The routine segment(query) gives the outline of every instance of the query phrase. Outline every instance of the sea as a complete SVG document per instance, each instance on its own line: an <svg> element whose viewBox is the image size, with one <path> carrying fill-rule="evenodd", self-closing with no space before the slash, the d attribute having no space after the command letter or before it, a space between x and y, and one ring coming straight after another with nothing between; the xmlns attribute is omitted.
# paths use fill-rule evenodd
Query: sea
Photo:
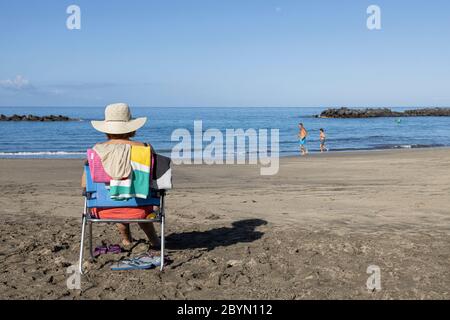
<svg viewBox="0 0 450 320"><path fill-rule="evenodd" d="M327 135L327 146L330 152L369 150L401 149L437 147L450 147L450 117L411 117L356 119L323 119L315 117L325 108L292 107L248 108L231 107L215 108L193 107L136 107L132 109L133 117L149 117L146 126L138 131L135 139L151 143L157 152L170 156L173 147L178 144L179 140L172 141L172 133L177 129L186 129L193 133L195 121L201 120L203 131L210 129L220 129L225 136L226 129L279 129L279 148L280 156L299 155L298 135L298 123L302 122L309 132L307 146L310 152L319 152L319 129L323 128ZM105 136L92 128L89 120L102 120L104 116L104 107L0 107L0 114L10 115L17 114L31 114L41 116L53 114L68 116L78 121L62 122L0 122L0 158L84 158L87 149L99 142L105 141ZM400 111L413 108L391 108Z"/></svg>

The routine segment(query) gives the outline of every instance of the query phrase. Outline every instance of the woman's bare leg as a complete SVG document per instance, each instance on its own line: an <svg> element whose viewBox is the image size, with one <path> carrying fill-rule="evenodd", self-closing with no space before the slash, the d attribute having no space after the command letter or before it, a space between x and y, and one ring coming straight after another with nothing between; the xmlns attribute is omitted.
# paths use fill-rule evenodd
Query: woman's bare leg
<svg viewBox="0 0 450 320"><path fill-rule="evenodd" d="M125 224L120 223L116 224L120 234L122 238L122 243L124 246L128 246L132 244L132 240L131 235L129 224Z"/></svg>
<svg viewBox="0 0 450 320"><path fill-rule="evenodd" d="M159 238L157 236L153 223L139 223L140 228L142 229L148 238L152 247L157 248L159 248L160 244Z"/></svg>

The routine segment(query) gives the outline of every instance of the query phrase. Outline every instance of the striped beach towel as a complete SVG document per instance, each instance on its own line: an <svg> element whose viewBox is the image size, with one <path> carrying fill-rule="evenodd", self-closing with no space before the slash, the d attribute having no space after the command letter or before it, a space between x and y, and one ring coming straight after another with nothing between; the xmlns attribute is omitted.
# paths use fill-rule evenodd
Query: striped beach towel
<svg viewBox="0 0 450 320"><path fill-rule="evenodd" d="M142 146L131 146L131 161L132 173L127 179L119 180L110 180L110 195L112 200L126 200L132 198L140 198L144 199L148 198L150 187L151 148L148 146L144 147Z"/></svg>

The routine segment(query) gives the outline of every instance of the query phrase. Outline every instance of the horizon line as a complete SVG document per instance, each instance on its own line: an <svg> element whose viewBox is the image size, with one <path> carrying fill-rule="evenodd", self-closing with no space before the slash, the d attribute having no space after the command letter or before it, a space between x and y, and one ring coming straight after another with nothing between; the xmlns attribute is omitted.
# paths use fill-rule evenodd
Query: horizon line
<svg viewBox="0 0 450 320"><path fill-rule="evenodd" d="M132 108L213 108L277 108L347 108L351 109L372 108L450 108L450 106L423 105L393 106L348 106L344 105L338 106L154 106L132 105L128 105ZM49 105L51 106L40 105L28 106L24 105L16 106L12 106L0 105L0 108L103 108L108 105L95 105L89 106L85 105L81 106L74 105L70 106L65 106Z"/></svg>

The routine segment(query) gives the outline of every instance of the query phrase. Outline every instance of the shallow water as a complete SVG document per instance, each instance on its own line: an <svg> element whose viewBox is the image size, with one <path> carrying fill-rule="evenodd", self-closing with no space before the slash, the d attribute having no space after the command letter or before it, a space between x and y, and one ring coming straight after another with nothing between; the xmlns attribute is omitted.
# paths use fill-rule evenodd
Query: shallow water
<svg viewBox="0 0 450 320"><path fill-rule="evenodd" d="M214 128L221 130L225 136L225 129L265 129L275 128L280 130L280 156L298 154L297 124L303 121L310 134L307 145L310 151L315 152L319 151L319 128L325 128L327 135L328 148L332 151L365 150L450 146L450 117L379 118L365 119L320 119L312 117L322 112L323 108L133 108L133 117L147 116L149 120L146 126L138 132L137 139L151 143L158 152L168 155L179 141L171 141L171 133L178 128L185 128L193 132L194 120L203 120L203 130ZM103 107L67 108L45 107L13 108L4 107L0 109L0 114L30 114L39 115L60 114L81 119L80 121L66 122L0 122L0 158L82 158L87 148L104 139L103 135L95 131L91 126L89 120L103 118ZM403 110L406 108L394 108L394 110Z"/></svg>

